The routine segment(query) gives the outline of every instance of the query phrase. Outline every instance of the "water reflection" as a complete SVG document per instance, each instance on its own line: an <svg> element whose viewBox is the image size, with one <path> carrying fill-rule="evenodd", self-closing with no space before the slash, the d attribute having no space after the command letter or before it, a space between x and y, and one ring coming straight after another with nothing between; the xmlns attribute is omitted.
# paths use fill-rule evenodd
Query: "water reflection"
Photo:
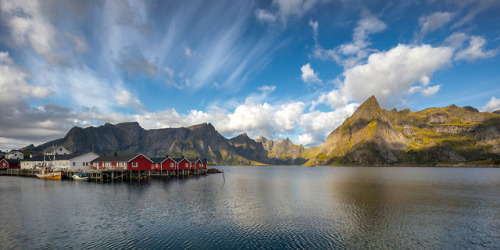
<svg viewBox="0 0 500 250"><path fill-rule="evenodd" d="M238 248L242 247L259 248L491 248L500 245L497 235L500 230L500 185L498 181L500 174L496 169L385 168L269 167L225 167L225 183L220 175L169 181L153 181L145 183L116 183L102 184L65 181L53 182L28 178L0 177L0 248Z"/></svg>

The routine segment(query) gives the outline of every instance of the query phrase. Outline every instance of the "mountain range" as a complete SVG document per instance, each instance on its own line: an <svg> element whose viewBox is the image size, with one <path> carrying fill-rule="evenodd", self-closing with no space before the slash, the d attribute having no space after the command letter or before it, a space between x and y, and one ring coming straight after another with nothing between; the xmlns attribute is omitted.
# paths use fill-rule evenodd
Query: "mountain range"
<svg viewBox="0 0 500 250"><path fill-rule="evenodd" d="M381 109L376 99L373 95L361 105L352 116L346 119L343 124L329 134L324 144L318 147L305 148L301 145L295 145L288 139L275 141L261 136L254 140L243 134L227 140L209 123L196 125L184 128L144 129L136 122L105 125L85 128L74 127L63 138L48 142L38 146L30 145L20 150L35 152L40 151L49 146L61 145L74 152L87 152L92 151L100 154L125 153L142 153L150 157L166 156L164 155L207 158L212 164L253 165L267 164L284 165L444 165L500 165L500 112L480 112L472 107L460 107L453 105L442 108L431 108L413 113L408 109L399 111Z"/></svg>

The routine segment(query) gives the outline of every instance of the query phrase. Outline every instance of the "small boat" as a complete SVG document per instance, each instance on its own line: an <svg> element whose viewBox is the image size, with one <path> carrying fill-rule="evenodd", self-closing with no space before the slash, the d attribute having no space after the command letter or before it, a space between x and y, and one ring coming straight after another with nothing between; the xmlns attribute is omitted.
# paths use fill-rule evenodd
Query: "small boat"
<svg viewBox="0 0 500 250"><path fill-rule="evenodd" d="M41 179L54 180L61 180L62 178L62 172L60 171L51 171L44 169L43 168L41 174L36 174L37 178Z"/></svg>
<svg viewBox="0 0 500 250"><path fill-rule="evenodd" d="M75 180L82 181L88 181L89 179L89 174L87 173L78 173L74 175L71 177Z"/></svg>

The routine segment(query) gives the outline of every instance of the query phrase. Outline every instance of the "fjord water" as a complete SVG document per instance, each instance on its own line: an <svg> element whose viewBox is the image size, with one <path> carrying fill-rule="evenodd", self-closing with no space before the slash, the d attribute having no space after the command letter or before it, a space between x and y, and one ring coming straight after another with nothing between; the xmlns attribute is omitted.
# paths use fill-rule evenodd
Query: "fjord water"
<svg viewBox="0 0 500 250"><path fill-rule="evenodd" d="M317 167L313 168L280 166L236 167L219 167L225 170L225 183L221 174L181 180L153 181L142 183L108 183L104 184L67 181L47 181L30 178L0 176L0 249L19 248L23 249L84 248L190 248L194 249L257 248L413 248L500 248L500 169L461 168L355 167Z"/></svg>

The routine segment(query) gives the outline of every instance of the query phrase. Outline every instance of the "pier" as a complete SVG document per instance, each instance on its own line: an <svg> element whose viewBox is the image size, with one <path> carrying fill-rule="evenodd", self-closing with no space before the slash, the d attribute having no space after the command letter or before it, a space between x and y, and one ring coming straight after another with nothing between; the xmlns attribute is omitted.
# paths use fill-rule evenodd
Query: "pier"
<svg viewBox="0 0 500 250"><path fill-rule="evenodd" d="M130 182L135 181L147 181L153 179L163 179L178 178L191 177L210 174L208 173L216 173L219 171L215 169L176 170L167 170L163 171L153 170L131 171L127 170L101 170L93 169L91 170L81 170L77 171L73 170L65 170L61 171L63 174L63 179L71 179L74 174L81 173L89 173L90 181L101 182L122 182L126 181ZM4 169L0 171L0 175L34 177L42 170L36 169Z"/></svg>

